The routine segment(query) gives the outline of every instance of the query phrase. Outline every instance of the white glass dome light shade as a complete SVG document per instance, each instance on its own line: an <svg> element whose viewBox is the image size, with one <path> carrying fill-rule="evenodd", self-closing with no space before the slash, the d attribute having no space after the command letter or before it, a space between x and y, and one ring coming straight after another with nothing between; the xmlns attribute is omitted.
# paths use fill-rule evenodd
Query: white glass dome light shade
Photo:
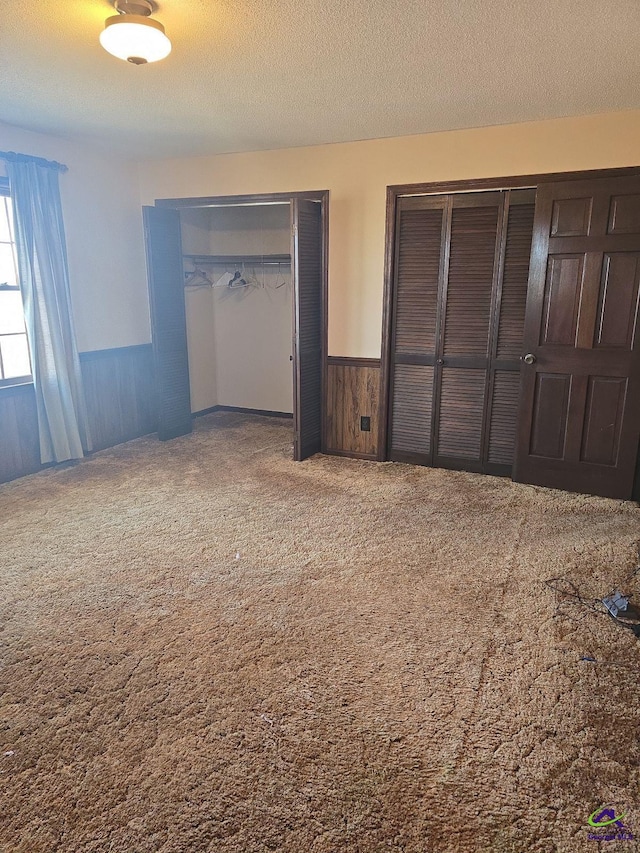
<svg viewBox="0 0 640 853"><path fill-rule="evenodd" d="M109 17L105 22L105 28L100 35L100 43L106 51L118 58L137 64L144 64L157 61L166 57L171 52L171 42L165 34L163 25L159 22L142 15L125 14Z"/></svg>

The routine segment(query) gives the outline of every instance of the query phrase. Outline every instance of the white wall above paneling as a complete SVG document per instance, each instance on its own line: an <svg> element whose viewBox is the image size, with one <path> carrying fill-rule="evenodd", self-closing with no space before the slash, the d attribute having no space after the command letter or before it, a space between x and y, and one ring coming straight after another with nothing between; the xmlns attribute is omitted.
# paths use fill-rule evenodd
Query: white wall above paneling
<svg viewBox="0 0 640 853"><path fill-rule="evenodd" d="M213 292L214 302L213 310L215 334L217 399L218 404L283 412L293 412L293 376L290 358L292 337L292 292L290 271L283 267L280 276L277 269L268 268L264 273L257 266L254 273L264 286L232 290L218 289ZM286 282L282 287L276 288L282 281Z"/></svg>
<svg viewBox="0 0 640 853"><path fill-rule="evenodd" d="M137 170L135 165L65 139L24 131L0 123L0 150L11 150L64 163L70 168L59 176L67 245L72 303L78 346L81 351L103 349L146 343L150 340L150 329L141 209Z"/></svg>
<svg viewBox="0 0 640 853"><path fill-rule="evenodd" d="M185 208L180 212L181 224L183 253L188 254L208 254L211 250L211 219L210 210L206 208Z"/></svg>
<svg viewBox="0 0 640 853"><path fill-rule="evenodd" d="M210 249L212 253L225 254L289 254L291 245L290 234L290 205L282 204L210 208Z"/></svg>
<svg viewBox="0 0 640 853"><path fill-rule="evenodd" d="M301 148L159 161L147 160L139 164L143 199L177 197L329 190L329 244L328 351L330 355L380 358L385 240L386 186L396 184L632 166L640 164L640 110L521 124Z"/></svg>

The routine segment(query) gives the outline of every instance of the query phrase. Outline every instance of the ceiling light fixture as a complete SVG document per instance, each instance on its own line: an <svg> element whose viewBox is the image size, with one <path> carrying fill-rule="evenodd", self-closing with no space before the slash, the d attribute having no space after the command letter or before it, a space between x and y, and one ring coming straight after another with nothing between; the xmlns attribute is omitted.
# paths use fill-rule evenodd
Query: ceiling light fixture
<svg viewBox="0 0 640 853"><path fill-rule="evenodd" d="M108 18L105 22L105 28L100 35L100 42L105 50L116 57L138 65L154 62L164 58L171 52L171 43L167 36L161 23L148 17L153 13L153 4L148 0L115 0L114 6L119 14Z"/></svg>

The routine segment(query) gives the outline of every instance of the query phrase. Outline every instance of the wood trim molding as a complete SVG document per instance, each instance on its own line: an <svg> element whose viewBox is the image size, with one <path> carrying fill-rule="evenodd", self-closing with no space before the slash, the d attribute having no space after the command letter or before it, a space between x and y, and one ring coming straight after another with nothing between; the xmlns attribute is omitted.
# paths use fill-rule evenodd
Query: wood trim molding
<svg viewBox="0 0 640 853"><path fill-rule="evenodd" d="M344 356L328 356L326 360L328 365L364 367L380 368L381 364L381 358L350 357Z"/></svg>
<svg viewBox="0 0 640 853"><path fill-rule="evenodd" d="M223 405L216 405L212 407L192 413L193 418L199 417L218 412L231 412L235 413L256 415L268 417L273 417L285 419L293 419L293 414L285 412L258 409Z"/></svg>
<svg viewBox="0 0 640 853"><path fill-rule="evenodd" d="M4 385L0 386L0 397L5 397L12 396L23 393L32 392L33 390L33 381L29 381L27 382L23 382Z"/></svg>
<svg viewBox="0 0 640 853"><path fill-rule="evenodd" d="M193 412L192 413L192 417L193 419L215 413L221 409L218 405L214 405L214 406Z"/></svg>
<svg viewBox="0 0 640 853"><path fill-rule="evenodd" d="M144 350L151 351L152 345L149 341L149 343L104 349L79 352L78 354L81 363L101 359L141 354Z"/></svg>
<svg viewBox="0 0 640 853"><path fill-rule="evenodd" d="M396 231L396 210L397 196L393 187L387 187L386 200L385 229L385 244L384 267L382 337L381 354L380 400L378 439L378 459L384 462L387 458L387 448L388 428L390 363L391 355L393 283Z"/></svg>
<svg viewBox="0 0 640 853"><path fill-rule="evenodd" d="M469 192L481 190L502 190L529 187L534 188L543 183L576 180L591 180L599 178L630 177L640 176L640 166L564 172L545 173L511 176L503 176L473 179L468 179L398 185L390 185L387 189L395 199L401 196L439 194L458 192Z"/></svg>
<svg viewBox="0 0 640 853"><path fill-rule="evenodd" d="M328 374L328 315L329 293L329 223L330 191L326 190L321 193L322 241L323 241L322 256L323 269L322 292L322 321L321 344L321 452L326 452L327 421L327 407L329 383Z"/></svg>
<svg viewBox="0 0 640 853"><path fill-rule="evenodd" d="M327 450L326 454L343 458L351 458L359 460L372 461L378 461L378 454L370 454L353 451L346 451L331 449Z"/></svg>
<svg viewBox="0 0 640 853"><path fill-rule="evenodd" d="M311 191L298 191L286 193L274 193L216 196L181 198L169 198L155 199L155 205L159 207L180 208L222 206L236 206L246 204L267 203L280 202L285 203L290 202L293 198L297 198L323 202L329 195L329 190L313 190Z"/></svg>

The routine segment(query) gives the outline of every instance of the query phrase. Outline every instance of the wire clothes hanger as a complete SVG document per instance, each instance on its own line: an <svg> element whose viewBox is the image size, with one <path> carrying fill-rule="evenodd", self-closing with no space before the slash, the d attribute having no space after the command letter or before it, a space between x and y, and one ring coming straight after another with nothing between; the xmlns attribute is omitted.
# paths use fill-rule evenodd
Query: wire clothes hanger
<svg viewBox="0 0 640 853"><path fill-rule="evenodd" d="M195 266L195 269L191 272L186 274L185 283L185 287L214 287L214 282L206 272Z"/></svg>
<svg viewBox="0 0 640 853"><path fill-rule="evenodd" d="M276 283L273 289L279 289L287 283L281 271L281 264L279 261L278 266ZM277 280L282 279L279 281Z"/></svg>
<svg viewBox="0 0 640 853"><path fill-rule="evenodd" d="M227 282L227 287L231 289L237 289L241 287L246 287L250 286L250 283L245 276L244 269L244 262L242 265L242 273L240 270L236 269L232 278Z"/></svg>
<svg viewBox="0 0 640 853"><path fill-rule="evenodd" d="M255 266L251 268L251 273L247 275L244 275L244 267L243 270L243 276L247 283L256 287L260 287L264 288L265 284L264 279L264 265L262 271L262 280L261 282L256 274Z"/></svg>

